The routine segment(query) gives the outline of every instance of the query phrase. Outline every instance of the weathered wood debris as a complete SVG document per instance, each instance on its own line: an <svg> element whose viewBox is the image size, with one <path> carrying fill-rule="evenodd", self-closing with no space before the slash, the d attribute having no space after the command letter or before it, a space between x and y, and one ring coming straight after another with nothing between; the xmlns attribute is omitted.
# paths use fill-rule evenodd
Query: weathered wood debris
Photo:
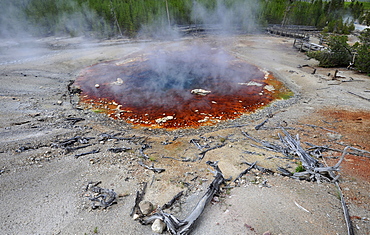
<svg viewBox="0 0 370 235"><path fill-rule="evenodd" d="M290 157L294 155L297 155L301 161L304 171L292 173L284 168L280 167L278 169L282 175L288 176L292 178L311 181L327 181L335 183L339 193L342 207L347 227L347 235L353 235L354 231L348 210L338 182L339 175L336 175L335 172L339 171L339 167L348 151L350 149L364 153L367 152L350 146L346 146L342 152L342 155L337 163L333 166L329 167L320 162L316 159L311 156L312 155L322 159L321 151L314 151L309 152L304 150L301 145L298 134L294 139L285 129L281 128L285 136L278 134L281 142L283 143L283 146L272 144L265 141L258 140L248 135L247 133L243 132L245 136L262 145L258 147L260 147L284 154L285 156ZM321 146L314 146L314 149L318 150L315 148ZM320 150L325 150L325 148L320 148ZM255 165L253 163L250 168Z"/></svg>
<svg viewBox="0 0 370 235"><path fill-rule="evenodd" d="M92 209L95 209L99 207L107 208L108 207L115 203L116 203L117 194L115 193L113 189L105 189L98 186L101 182L101 181L97 182L89 182L87 186L86 187L85 191L88 192L85 196L91 201L92 201Z"/></svg>
<svg viewBox="0 0 370 235"><path fill-rule="evenodd" d="M281 167L277 168L282 174L296 179L304 179L310 181L322 181L335 182L338 180L339 176L333 173L339 171L339 167L347 153L347 150L352 147L347 147L343 150L343 154L337 164L331 167L326 167L316 159L314 158L306 151L302 148L299 138L299 134L294 139L285 129L281 128L285 136L278 134L281 141L283 145L279 145L270 143L265 141L262 141L250 136L247 132L242 132L245 136L261 145L253 145L253 146L262 148L268 150L282 153L284 155L292 159L294 156L298 156L305 171L292 173L285 169Z"/></svg>
<svg viewBox="0 0 370 235"><path fill-rule="evenodd" d="M148 169L156 173L161 173L165 171L165 169L161 168L155 168L153 163L152 166L149 166L145 164L141 161L139 161L138 164L146 168L147 169Z"/></svg>
<svg viewBox="0 0 370 235"><path fill-rule="evenodd" d="M182 192L178 193L170 202L166 203L163 207L158 209L155 213L147 217L140 218L140 221L143 225L152 224L154 221L159 219L165 223L168 230L171 234L183 235L190 234L190 233L196 222L204 210L207 204L211 201L214 196L220 189L220 185L224 183L225 180L223 175L216 162L207 161L206 163L214 168L215 177L211 184L209 185L208 189L191 213L183 220L178 219L174 215L164 212L164 209L170 208L172 204L182 196ZM131 214L131 215L135 214L133 212L138 210L138 205L142 199L144 193L138 192L136 197L135 204Z"/></svg>
<svg viewBox="0 0 370 235"><path fill-rule="evenodd" d="M265 174L275 173L271 170L257 165L257 162L250 163L246 161L241 163L249 166L243 171L232 181L229 179L225 179L221 171L216 162L207 161L206 163L214 169L215 178L197 204L186 218L182 220L167 211L183 196L184 192L182 191L177 194L167 203L156 209L152 208L149 212L142 212L146 210L140 205L147 201L143 201L148 183L144 183L142 191L137 192L134 206L130 214L135 219L144 225L152 224L152 228L157 227L159 232L166 229L172 234L190 234L195 224L207 205L220 190L221 185L225 184L222 188L232 188L240 185L242 177L253 169L257 170ZM341 193L338 181L339 176L337 173L342 162L346 154L352 154L356 152L360 155L370 153L368 152L347 146L342 150L336 150L343 153L337 163L333 166L327 166L322 156L322 152L333 149L326 146L319 146L307 143L308 147L306 151L302 146L298 135L294 136L290 135L286 129L279 127L283 132L278 134L280 143L273 143L257 139L242 131L243 135L258 144L250 144L252 146L283 154L285 159L299 159L304 170L300 172L292 172L279 166L278 170L280 174L291 178L303 180L320 182L325 181L335 183ZM101 182L90 182L85 189L88 194L85 194L92 203L92 208L94 209L99 207L106 208L116 203L117 194L112 190L102 188L98 186ZM199 157L195 159L182 158L178 159L171 157L162 156L162 158L169 158L184 162L202 160L207 152L225 146L225 143L217 144L212 147L206 143L202 145L200 139L191 139L190 144L194 145L199 151ZM67 149L71 149L78 148L73 144L89 145L89 140L94 138L85 138L78 136L56 143L56 147ZM348 234L353 234L353 230L348 210L343 196L341 196L341 202L348 230ZM100 141L105 141L110 139L132 141L142 139L139 137L117 137L116 135L102 134L98 137ZM150 157L144 153L144 150L152 147L140 140L138 151L140 156L146 161ZM147 165L142 161L138 161L138 164L156 173L163 173L165 169ZM110 152L117 153L131 149L131 148L120 147L108 149ZM262 129L269 119L266 120L254 127L257 130ZM266 179L261 186L268 187ZM258 154L254 152L246 151L250 154ZM324 162L318 161L321 157ZM306 210L302 206L301 210ZM200 136L204 139L208 138ZM197 176L192 180L196 180Z"/></svg>

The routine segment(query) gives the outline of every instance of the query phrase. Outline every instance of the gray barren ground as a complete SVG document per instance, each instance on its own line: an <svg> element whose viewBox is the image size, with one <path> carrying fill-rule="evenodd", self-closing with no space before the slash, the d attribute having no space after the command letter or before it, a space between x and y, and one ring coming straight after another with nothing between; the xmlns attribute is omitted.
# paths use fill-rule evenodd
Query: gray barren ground
<svg viewBox="0 0 370 235"><path fill-rule="evenodd" d="M294 171L299 161L284 158L282 154L256 147L254 142L243 135L242 131L258 139L278 144L279 126L284 126L292 135L299 134L302 144L307 142L332 148L318 161L325 161L332 167L341 153L334 150L342 150L348 145L368 151L370 147L370 102L360 97L370 98L370 79L366 76L339 68L339 77L333 79L334 70L314 67L319 63L294 50L292 39L262 35L227 37L216 40L209 38L188 39L172 42L141 42L119 41L87 42L80 38L49 38L13 45L1 45L0 68L0 208L0 227L3 234L92 234L96 232L103 234L152 234L151 226L144 226L130 217L137 191L142 190L144 181L148 183L144 200L150 201L156 206L165 204L181 191L185 193L170 211L179 219L186 218L206 191L214 176L206 161L219 161L218 165L226 178L235 178L248 167L244 162L254 162L277 173L265 174L253 169L240 179L237 188L224 188L214 197L198 220L192 234L262 234L268 231L272 234L346 234L346 226L337 190L334 184L300 181L278 175L277 167L282 167ZM81 70L96 63L118 59L137 53L144 53L147 48L166 46L181 47L195 41L200 41L228 51L239 58L271 72L296 93L289 101L274 103L264 110L213 126L190 129L167 130L135 127L122 121L113 120L100 113L82 109L78 103L78 96L73 93L73 82ZM340 182L356 234L370 234L369 157L347 155L342 165ZM91 202L87 197L87 183L101 181L100 188L113 189L117 196L117 202L106 208L91 209ZM202 160L188 161L198 157L201 150L193 143L195 139L202 146L217 147L204 154ZM165 169L161 174L148 169L141 162L150 167ZM258 130L254 127L266 119L269 114L269 121Z"/></svg>

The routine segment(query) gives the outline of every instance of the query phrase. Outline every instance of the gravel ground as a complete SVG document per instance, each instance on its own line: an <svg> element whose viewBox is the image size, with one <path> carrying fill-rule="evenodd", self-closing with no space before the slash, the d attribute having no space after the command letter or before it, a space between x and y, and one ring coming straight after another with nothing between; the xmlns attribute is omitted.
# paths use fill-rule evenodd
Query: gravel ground
<svg viewBox="0 0 370 235"><path fill-rule="evenodd" d="M370 80L367 76L339 68L340 78L333 79L334 69L325 69L314 67L319 63L294 50L292 39L265 35L242 36L215 38L187 38L177 41L144 42L123 40L89 41L83 38L46 38L35 40L26 40L17 44L3 42L0 46L0 170L1 200L0 227L3 234L152 234L150 226L143 226L129 216L135 200L136 191L141 190L143 182L148 182L145 199L156 205L163 205L179 192L184 190L184 195L175 205L172 211L178 218L185 218L205 192L213 177L205 161L217 161L226 178L236 178L247 166L241 162L252 162L275 171L280 165L294 171L297 161L282 158L281 154L250 146L255 143L244 136L241 131L248 132L251 136L271 142L278 142L279 126L285 126L291 134L299 134L303 143L308 142L341 150L347 145L370 151L370 108L369 101L347 92L369 98ZM117 59L144 52L149 48L177 47L194 42L200 42L224 49L236 56L271 72L296 93L292 99L276 101L265 109L238 119L196 129L167 130L135 127L122 121L111 120L103 114L81 109L76 94L71 93L73 81L82 69L99 62ZM231 189L223 189L206 208L191 234L328 234L346 234L346 227L337 190L333 184L298 181L275 174L269 175L253 170L242 178L238 187ZM340 182L355 229L355 234L370 234L369 153L366 157L348 155L342 166ZM91 203L86 197L85 186L92 181L101 181L100 187L114 189L118 196L117 203L105 209L91 209ZM174 159L194 159L199 156L199 150L190 143L190 139L199 139L201 144L212 146L225 145L206 153L201 161L179 161ZM143 160L143 153L150 157L145 164L165 169L163 173L155 173L137 164ZM71 138L79 140L75 145L83 149L65 149L62 142ZM331 151L324 154L324 160L334 165L339 152ZM255 131L254 127L265 119L267 114L272 116L264 128ZM115 154L107 149L125 146L126 150ZM105 137L103 133L129 138L124 140ZM89 151L98 153L78 156ZM142 150L144 143L151 147Z"/></svg>

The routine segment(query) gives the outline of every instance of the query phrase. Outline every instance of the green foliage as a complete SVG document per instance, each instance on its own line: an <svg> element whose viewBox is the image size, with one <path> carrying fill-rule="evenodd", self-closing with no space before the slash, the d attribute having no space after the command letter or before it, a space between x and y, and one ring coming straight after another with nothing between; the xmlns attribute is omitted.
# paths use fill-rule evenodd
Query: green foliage
<svg viewBox="0 0 370 235"><path fill-rule="evenodd" d="M370 26L370 11L367 12L360 17L359 21L368 26Z"/></svg>
<svg viewBox="0 0 370 235"><path fill-rule="evenodd" d="M323 30L324 33L330 33L328 32L334 33L347 35L355 29L355 27L352 21L348 21L348 20L345 22L344 23L342 17L338 17L338 19L331 20Z"/></svg>
<svg viewBox="0 0 370 235"><path fill-rule="evenodd" d="M230 23L247 25L244 22L251 21L261 24L281 24L284 20L284 24L307 25L312 25L330 32L346 34L352 30L353 26L352 22L343 22L342 15L351 16L353 20L358 19L362 22L370 23L370 13L364 15L365 3L353 2L344 4L344 0L316 0L306 1L274 0L263 1L251 0L3 0L6 6L12 6L14 15L20 16L22 22L26 22L30 25L24 25L23 29L31 26L36 29L35 34L40 35L47 35L68 34L73 36L82 35L90 35L108 37L118 35L135 36L139 32L145 30L153 34L166 27L170 28L176 24L180 25L198 23L194 18L194 9L201 5L206 11L213 10L226 18L226 13L234 16ZM5 8L0 10L0 37L2 29L14 28L14 24L9 18ZM226 11L220 12L219 6L223 6Z"/></svg>
<svg viewBox="0 0 370 235"><path fill-rule="evenodd" d="M325 37L328 42L328 50L307 52L309 53L306 54L310 57L315 59L319 61L319 66L326 67L330 67L347 66L350 64L352 57L352 52L350 47L347 43L348 38L347 36L333 35L328 36L330 37Z"/></svg>
<svg viewBox="0 0 370 235"><path fill-rule="evenodd" d="M355 20L359 19L364 13L364 4L357 1L355 2L351 2L344 5L350 10L351 14Z"/></svg>
<svg viewBox="0 0 370 235"><path fill-rule="evenodd" d="M267 23L274 24L311 25L320 28L318 29L323 29L327 32L332 32L344 34L348 34L354 30L353 21L361 17L364 12L363 4L356 1L350 4L345 5L343 0L322 1L324 0L301 1L274 0L264 2L262 14ZM351 16L352 21L343 22L342 15Z"/></svg>
<svg viewBox="0 0 370 235"><path fill-rule="evenodd" d="M284 12L286 7L287 2L283 0L274 0L270 1L265 1L263 6L262 7L263 11L262 13L263 17L268 23L273 24L280 24L282 21L284 16Z"/></svg>
<svg viewBox="0 0 370 235"><path fill-rule="evenodd" d="M302 162L299 162L297 167L295 168L295 172L301 172L305 171L305 169L302 164Z"/></svg>
<svg viewBox="0 0 370 235"><path fill-rule="evenodd" d="M367 73L370 77L370 29L366 29L361 33L360 40L361 43L357 43L354 45L354 49L355 49L357 53L355 57L355 63L354 61L355 68L362 72Z"/></svg>
<svg viewBox="0 0 370 235"><path fill-rule="evenodd" d="M347 42L348 39L347 36L334 35L324 36L328 43L328 50L320 51L314 51L306 53L308 56L315 59L319 61L319 66L326 67L330 67L347 66L352 63L354 57L354 66L358 71L366 73L370 76L370 29L365 29L359 37L360 43L356 43L351 47Z"/></svg>

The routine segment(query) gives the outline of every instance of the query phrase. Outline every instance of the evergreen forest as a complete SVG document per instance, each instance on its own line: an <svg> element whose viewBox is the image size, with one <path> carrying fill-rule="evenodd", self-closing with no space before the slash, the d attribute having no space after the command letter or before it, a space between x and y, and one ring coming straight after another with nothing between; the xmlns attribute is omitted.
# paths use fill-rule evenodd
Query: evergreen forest
<svg viewBox="0 0 370 235"><path fill-rule="evenodd" d="M32 34L39 36L66 34L73 36L80 35L92 35L100 37L125 36L133 37L144 31L157 32L166 28L172 29L177 25L212 24L226 24L245 29L246 31L270 24L311 25L328 32L347 34L352 31L354 22L364 23L370 25L369 3L356 1L346 2L342 0L251 0L2 0L0 11L0 36L23 30L32 32Z"/></svg>

